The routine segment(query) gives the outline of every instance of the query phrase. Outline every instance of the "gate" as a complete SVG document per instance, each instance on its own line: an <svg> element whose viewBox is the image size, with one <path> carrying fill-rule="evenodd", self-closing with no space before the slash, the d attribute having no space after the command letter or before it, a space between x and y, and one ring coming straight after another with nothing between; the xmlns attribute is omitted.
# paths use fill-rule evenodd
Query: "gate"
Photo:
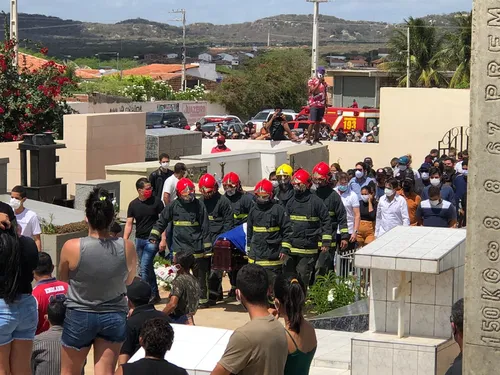
<svg viewBox="0 0 500 375"><path fill-rule="evenodd" d="M449 130L438 143L439 156L446 154L446 156L451 148L455 148L457 153L461 151L467 150L469 146L469 137L470 127L456 127Z"/></svg>

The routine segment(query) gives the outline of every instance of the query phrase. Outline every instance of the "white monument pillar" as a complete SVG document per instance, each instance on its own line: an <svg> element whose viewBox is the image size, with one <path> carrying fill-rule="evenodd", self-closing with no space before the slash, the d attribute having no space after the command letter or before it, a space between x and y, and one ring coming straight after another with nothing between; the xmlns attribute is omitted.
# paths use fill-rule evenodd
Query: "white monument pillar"
<svg viewBox="0 0 500 375"><path fill-rule="evenodd" d="M500 143L500 0L475 0L473 14L473 43L471 77L471 130L470 152L471 158L468 187L467 243L465 269L465 301L464 374L469 375L490 374L499 373L500 369Z"/></svg>

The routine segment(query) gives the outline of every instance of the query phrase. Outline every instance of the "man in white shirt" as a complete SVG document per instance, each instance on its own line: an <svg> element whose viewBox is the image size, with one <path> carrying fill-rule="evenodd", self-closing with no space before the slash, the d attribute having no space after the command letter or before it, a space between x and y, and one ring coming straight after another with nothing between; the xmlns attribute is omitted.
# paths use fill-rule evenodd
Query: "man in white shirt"
<svg viewBox="0 0 500 375"><path fill-rule="evenodd" d="M36 213L24 207L24 203L26 200L26 194L25 189L21 186L16 186L12 189L11 194L10 205L14 211L18 225L21 229L21 235L33 238L39 251L41 251L41 229L39 220Z"/></svg>
<svg viewBox="0 0 500 375"><path fill-rule="evenodd" d="M172 201L176 199L177 195L176 194L176 188L178 180L185 176L187 169L185 163L177 163L174 168L174 174L166 179L163 187L163 191L162 196L165 206Z"/></svg>
<svg viewBox="0 0 500 375"><path fill-rule="evenodd" d="M349 178L347 174L343 172L337 174L338 184L335 190L340 195L347 214L347 224L350 237L348 247L344 251L354 250L357 240L357 234L360 223L360 203L357 194L349 186Z"/></svg>
<svg viewBox="0 0 500 375"><path fill-rule="evenodd" d="M405 198L396 193L399 183L395 178L391 178L386 182L385 189L385 195L380 198L377 209L375 234L376 239L397 226L409 226L410 224L407 201L406 203Z"/></svg>

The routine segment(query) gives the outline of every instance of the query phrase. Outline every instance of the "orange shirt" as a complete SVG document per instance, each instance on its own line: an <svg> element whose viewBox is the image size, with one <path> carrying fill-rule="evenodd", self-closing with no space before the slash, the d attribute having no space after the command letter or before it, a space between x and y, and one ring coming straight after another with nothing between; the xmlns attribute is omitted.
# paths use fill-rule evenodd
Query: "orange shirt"
<svg viewBox="0 0 500 375"><path fill-rule="evenodd" d="M416 217L416 212L419 205L421 201L421 197L415 193L413 192L407 194L402 190L404 189L401 189L397 191L397 193L405 198L408 206L408 212L411 226L416 226L418 225L418 221Z"/></svg>

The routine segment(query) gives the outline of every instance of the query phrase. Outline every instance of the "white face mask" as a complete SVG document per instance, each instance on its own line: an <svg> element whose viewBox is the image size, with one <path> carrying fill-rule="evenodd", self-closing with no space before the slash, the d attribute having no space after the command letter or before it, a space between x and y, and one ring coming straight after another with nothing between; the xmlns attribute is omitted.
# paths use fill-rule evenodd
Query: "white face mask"
<svg viewBox="0 0 500 375"><path fill-rule="evenodd" d="M359 170L358 169L355 173L356 178L360 179L364 176L364 172L363 172Z"/></svg>
<svg viewBox="0 0 500 375"><path fill-rule="evenodd" d="M421 176L423 180L428 180L429 178L429 173L427 172L423 172L422 171Z"/></svg>
<svg viewBox="0 0 500 375"><path fill-rule="evenodd" d="M18 209L21 207L21 201L15 198L11 198L9 204L11 206L13 210L17 210Z"/></svg>
<svg viewBox="0 0 500 375"><path fill-rule="evenodd" d="M430 200L430 202L431 206L435 207L435 206L439 205L440 201L441 200Z"/></svg>
<svg viewBox="0 0 500 375"><path fill-rule="evenodd" d="M392 197L390 196L394 195L394 191L393 189L385 188L384 192L387 197Z"/></svg>
<svg viewBox="0 0 500 375"><path fill-rule="evenodd" d="M431 177L430 182L432 186L436 186L440 185L440 181L441 182L439 178L432 178Z"/></svg>
<svg viewBox="0 0 500 375"><path fill-rule="evenodd" d="M464 176L468 176L468 170L463 170L462 173Z"/></svg>
<svg viewBox="0 0 500 375"><path fill-rule="evenodd" d="M279 184L277 180L273 180L271 181L273 188L277 188L279 185Z"/></svg>
<svg viewBox="0 0 500 375"><path fill-rule="evenodd" d="M370 198L370 196L368 195L361 195L361 200L362 198L363 202L368 202Z"/></svg>
<svg viewBox="0 0 500 375"><path fill-rule="evenodd" d="M398 167L400 171L405 171L407 168L407 166L405 165L399 165Z"/></svg>
<svg viewBox="0 0 500 375"><path fill-rule="evenodd" d="M161 166L163 169L167 169L169 166L169 162L164 162L160 164L162 165Z"/></svg>

